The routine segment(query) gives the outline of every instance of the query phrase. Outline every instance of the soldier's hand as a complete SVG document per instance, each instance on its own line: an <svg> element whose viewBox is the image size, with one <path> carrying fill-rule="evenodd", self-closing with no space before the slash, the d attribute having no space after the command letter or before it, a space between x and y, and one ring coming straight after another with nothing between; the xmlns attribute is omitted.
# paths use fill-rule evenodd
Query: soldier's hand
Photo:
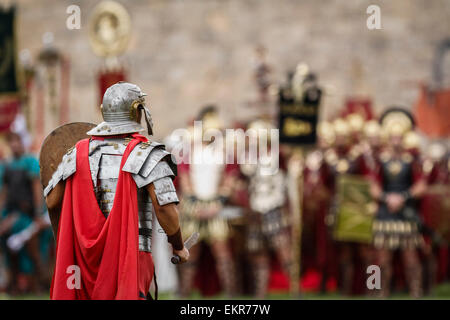
<svg viewBox="0 0 450 320"><path fill-rule="evenodd" d="M401 210L404 204L405 200L403 196L399 194L395 193L392 193L387 195L386 201L389 211L393 213L396 213Z"/></svg>
<svg viewBox="0 0 450 320"><path fill-rule="evenodd" d="M180 264L183 263L187 262L189 258L189 253L188 248L187 250L184 246L182 250L175 250L174 248L173 252L174 254L179 256L180 258Z"/></svg>

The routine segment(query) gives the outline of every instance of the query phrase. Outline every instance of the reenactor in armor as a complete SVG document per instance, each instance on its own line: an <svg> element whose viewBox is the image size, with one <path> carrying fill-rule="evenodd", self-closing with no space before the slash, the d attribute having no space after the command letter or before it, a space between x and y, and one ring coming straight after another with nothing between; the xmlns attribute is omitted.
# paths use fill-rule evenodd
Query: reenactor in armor
<svg viewBox="0 0 450 320"><path fill-rule="evenodd" d="M426 268L424 274L429 276L425 280L426 288L429 292L436 282L442 282L448 279L448 242L450 238L448 212L450 212L448 199L450 195L450 176L449 172L450 166L449 155L444 144L439 142L432 142L426 150L422 166L425 177L428 187L421 201L421 214L423 221L423 225L425 245L426 250L424 250L426 263Z"/></svg>
<svg viewBox="0 0 450 320"><path fill-rule="evenodd" d="M235 275L236 295L242 295L251 294L252 285L253 267L248 262L248 254L246 246L247 216L246 212L249 210L249 194L247 178L240 169L239 160L245 148L240 149L245 139L245 134L246 124L237 122L233 126L234 130L232 134L229 131L226 135L227 155L228 176L232 171L234 175L232 192L222 213L228 220L230 228L231 240L235 270Z"/></svg>
<svg viewBox="0 0 450 320"><path fill-rule="evenodd" d="M147 299L151 297L149 291L154 273L152 254L152 237L153 219L157 218L173 248L173 252L184 262L188 260L190 254L183 244L176 205L178 198L172 180L176 174L176 166L171 156L160 143L152 141L137 133L145 130L140 124L141 115L145 116L148 134L152 135L152 121L145 103L145 95L138 86L120 81L108 88L104 94L101 110L104 121L88 132L90 138L81 140L66 153L44 191L55 236L57 240L56 265L51 290L51 299ZM74 288L68 286L70 273L74 265L78 267L81 280Z"/></svg>
<svg viewBox="0 0 450 320"><path fill-rule="evenodd" d="M349 174L356 175L362 173L363 165L361 150L359 145L351 145L351 133L349 124L345 119L339 118L333 121L333 127L335 135L335 139L334 146L325 152L325 159L327 170L327 181L328 187L334 197L331 201L330 211L326 219L326 223L334 230L336 223L338 208L337 191L337 183L340 176ZM335 243L337 253L338 267L339 272L338 283L341 292L346 295L353 293L355 274L355 262L359 256L365 265L368 260L366 256L367 251L367 247L362 244L348 241L340 241Z"/></svg>
<svg viewBox="0 0 450 320"><path fill-rule="evenodd" d="M437 234L426 224L426 213L422 209L424 205L424 195L421 196L419 215L422 222L419 228L424 240L421 249L421 262L423 269L423 294L429 294L434 286L436 279L436 273L437 265L436 258L433 252L433 248L436 243ZM425 171L424 160L424 156L420 149L421 143L419 134L415 131L411 130L411 131L406 132L403 138L403 146L405 150L413 156L413 162L422 168L424 179L428 182L427 175Z"/></svg>
<svg viewBox="0 0 450 320"><path fill-rule="evenodd" d="M318 123L317 131L318 145L318 150L320 150L322 154L323 153L327 150L332 147L336 139L335 134L332 123L327 121L322 121Z"/></svg>
<svg viewBox="0 0 450 320"><path fill-rule="evenodd" d="M372 196L378 203L378 209L373 226L374 237L373 242L376 252L378 263L381 268L381 296L386 298L389 294L393 269L392 267L393 253L398 249L403 259L406 277L410 292L413 297L420 297L422 293L422 269L417 250L424 243L420 232L421 224L418 211L417 200L425 191L426 183L423 177L420 164L415 161L414 156L404 148L403 141L404 135L413 128L413 119L404 109L392 108L384 113L380 120L383 130L386 130L389 143L386 148L380 156L379 170L374 172L371 190Z"/></svg>
<svg viewBox="0 0 450 320"><path fill-rule="evenodd" d="M332 283L332 278L336 279L336 275L333 271L333 267L335 263L331 258L333 257L332 252L333 244L325 222L329 206L331 195L327 185L326 165L324 157L325 152L333 145L335 137L333 126L330 122L323 121L318 124L318 148L310 152L306 156L303 177L304 177L303 198L309 201L303 201L303 208L302 221L303 225L302 232L302 269L305 272L303 277L307 277L308 270L316 270L320 275L322 280L319 288L324 294ZM306 278L303 281L308 282Z"/></svg>
<svg viewBox="0 0 450 320"><path fill-rule="evenodd" d="M383 142L382 131L378 121L374 120L370 120L365 123L363 131L364 136L364 140L361 142L361 146L364 165L364 173L368 173L378 170L377 166L379 165L379 156L381 153L383 146Z"/></svg>
<svg viewBox="0 0 450 320"><path fill-rule="evenodd" d="M347 115L345 119L349 125L351 138L353 144L360 144L362 141L364 137L364 133L365 119L361 114L357 113L351 113Z"/></svg>
<svg viewBox="0 0 450 320"><path fill-rule="evenodd" d="M361 161L361 152L358 145L354 146L351 145L350 127L344 119L339 118L333 121L333 129L335 136L335 140L332 147L325 152L325 160L328 166L328 170L332 173L331 179L333 183L335 179L339 174L352 173L359 173Z"/></svg>
<svg viewBox="0 0 450 320"><path fill-rule="evenodd" d="M189 163L184 162L179 165L179 182L181 187L182 197L181 207L183 231L188 234L195 231L200 233L200 240L209 245L213 256L216 261L217 273L223 289L226 295L231 296L235 293L234 265L231 249L229 245L230 229L227 219L221 215L222 211L230 196L235 179L234 166L225 164L223 145L206 140L206 134L210 129L217 131L221 128L221 124L216 106L206 106L200 113L196 120L201 121L203 131L198 134L194 133L194 137L199 141L192 141L190 159ZM180 267L180 296L187 297L191 292L201 253L201 245L199 244L191 249L189 262ZM196 144L202 144L199 148Z"/></svg>
<svg viewBox="0 0 450 320"><path fill-rule="evenodd" d="M284 171L280 168L275 172L265 172L270 167L272 156L280 156L271 154L272 150L270 143L270 130L275 128L266 120L255 120L250 123L247 128L249 135L254 137L257 142L258 150L261 150L260 136L267 135L263 140L268 142L267 154L258 151L257 164L246 163L240 165L241 172L247 177L249 194L249 209L247 213L247 235L246 244L253 270L254 284L254 293L257 298L264 298L267 292L270 269L270 250L274 251L286 275L289 274L290 258L289 240L286 227L287 223L282 211L286 204L286 184Z"/></svg>
<svg viewBox="0 0 450 320"><path fill-rule="evenodd" d="M420 138L417 132L413 131L406 132L403 138L403 143L404 149L410 153L414 157L415 161L421 161L420 142Z"/></svg>

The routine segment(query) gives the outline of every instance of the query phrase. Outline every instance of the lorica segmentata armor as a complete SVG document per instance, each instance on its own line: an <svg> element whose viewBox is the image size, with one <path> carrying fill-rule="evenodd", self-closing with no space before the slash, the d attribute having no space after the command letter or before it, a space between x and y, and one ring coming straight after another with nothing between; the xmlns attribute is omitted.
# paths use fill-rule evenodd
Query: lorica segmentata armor
<svg viewBox="0 0 450 320"><path fill-rule="evenodd" d="M144 142L137 145L130 154L122 169L123 171L130 172L136 184L138 195L139 229L139 251L151 252L152 223L155 213L151 200L145 187L151 183L155 184L155 192L159 205L164 205L170 203L178 203L178 198L172 180L176 174L176 167L171 158L171 154L164 149L164 145L155 142L149 143ZM98 204L104 216L108 217L113 205L120 168L122 156L129 141L125 138L113 138L102 140L91 140L89 146L89 159L92 181ZM44 191L44 196L47 196L57 183L67 178L76 171L76 147L67 153Z"/></svg>

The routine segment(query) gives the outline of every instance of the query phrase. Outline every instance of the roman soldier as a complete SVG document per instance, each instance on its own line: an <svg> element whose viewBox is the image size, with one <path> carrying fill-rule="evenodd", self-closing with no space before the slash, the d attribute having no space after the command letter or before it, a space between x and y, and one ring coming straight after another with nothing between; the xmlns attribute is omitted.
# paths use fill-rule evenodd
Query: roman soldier
<svg viewBox="0 0 450 320"><path fill-rule="evenodd" d="M428 285L429 290L437 282L442 282L448 279L448 242L450 238L449 225L448 221L449 203L448 198L450 190L450 166L449 155L444 144L439 142L432 142L426 150L422 167L427 182L428 188L422 198L421 204L421 211L424 227L424 238L427 250L425 255L427 266L428 281L425 281Z"/></svg>
<svg viewBox="0 0 450 320"><path fill-rule="evenodd" d="M415 159L417 161L421 161L420 156L421 158L420 146L421 148L421 141L420 137L418 133L414 131L410 131L406 133L405 134L403 140L403 145L405 150L409 152Z"/></svg>
<svg viewBox="0 0 450 320"><path fill-rule="evenodd" d="M88 132L89 138L80 141L66 153L44 191L55 236L57 240L56 263L50 294L51 299L151 299L149 290L154 274L152 255L152 238L153 220L157 219L171 244L175 255L179 256L182 262L188 261L189 253L183 244L176 205L178 198L172 180L176 174L176 165L161 143L150 141L138 133L145 129L140 124L141 116L145 117L148 133L152 135L152 123L150 113L146 106L145 95L137 85L120 81L107 89L100 107L104 121ZM79 279L69 285L71 276Z"/></svg>
<svg viewBox="0 0 450 320"><path fill-rule="evenodd" d="M424 193L426 185L420 166L415 160L412 154L404 149L403 140L405 133L413 129L413 119L405 110L398 108L392 108L385 112L380 119L382 127L386 132L389 142L386 148L380 156L379 170L374 172L371 191L373 197L378 203L378 209L373 227L374 236L373 243L375 247L377 259L381 269L381 297L389 296L392 274L392 269L393 252L399 250L403 259L406 277L410 292L413 297L420 297L422 293L422 269L417 250L424 243L420 230L421 223L418 215L417 200Z"/></svg>
<svg viewBox="0 0 450 320"><path fill-rule="evenodd" d="M222 144L217 141L206 141L206 134L213 133L220 133L221 124L216 106L207 106L201 110L197 120L201 122L201 132L197 132L194 123L191 152L188 156L191 161L181 163L179 167L179 179L182 195L181 209L183 230L188 233L198 230L200 234L199 240L208 245L216 262L217 273L223 289L228 296L234 295L235 291L234 266L231 249L229 244L230 232L228 221L221 213L231 194L235 179L235 166L225 164L225 151ZM191 292L201 253L201 244L192 247L189 262L180 267L180 296L187 297Z"/></svg>
<svg viewBox="0 0 450 320"><path fill-rule="evenodd" d="M324 156L326 164L327 176L327 185L329 189L334 196L330 203L330 208L329 213L326 218L326 222L331 229L335 229L338 210L337 185L338 180L341 176L350 174L355 175L362 173L363 164L361 153L361 149L359 145L351 146L352 135L348 121L342 118L338 118L333 121L333 127L335 135L335 141L333 147L326 151ZM347 241L339 241L334 244L335 250L331 250L331 252L337 251L338 271L339 288L341 292L347 295L353 293L355 274L355 262L359 257L366 265L368 260L365 254L367 251L367 247L359 243Z"/></svg>
<svg viewBox="0 0 450 320"><path fill-rule="evenodd" d="M353 144L357 144L361 143L364 137L365 118L360 114L358 113L351 113L346 116L346 120L349 126L350 130L350 132Z"/></svg>
<svg viewBox="0 0 450 320"><path fill-rule="evenodd" d="M286 227L287 223L283 213L283 209L286 203L286 184L284 171L280 168L274 172L267 172L271 168L273 157L277 157L277 163L279 154L272 154L273 150L270 145L270 130L275 127L267 120L256 120L249 123L247 129L251 140L255 141L258 147L258 155L256 163L247 163L239 165L243 175L247 177L249 194L249 210L247 210L247 227L246 246L250 256L250 260L253 267L254 293L257 298L264 298L267 292L270 269L270 249L275 253L286 275L289 275L290 259L289 239ZM267 141L267 154L262 154L261 141Z"/></svg>
<svg viewBox="0 0 450 320"><path fill-rule="evenodd" d="M364 140L361 142L361 146L364 166L364 174L371 174L369 173L378 170L379 160L379 156L381 153L383 146L382 130L377 120L372 120L365 122L363 132L364 136Z"/></svg>
<svg viewBox="0 0 450 320"><path fill-rule="evenodd" d="M306 285L310 284L309 289L318 289L323 292L332 289L333 281L333 263L330 259L332 243L330 239L325 221L327 214L331 195L327 186L326 163L324 157L325 152L331 147L335 140L335 136L332 123L325 121L318 123L318 148L308 153L305 159L303 197L309 201L303 201L302 228L302 255L301 259L302 263L303 277L302 282ZM315 272L321 280L318 284L314 284ZM314 288L315 285L319 287Z"/></svg>

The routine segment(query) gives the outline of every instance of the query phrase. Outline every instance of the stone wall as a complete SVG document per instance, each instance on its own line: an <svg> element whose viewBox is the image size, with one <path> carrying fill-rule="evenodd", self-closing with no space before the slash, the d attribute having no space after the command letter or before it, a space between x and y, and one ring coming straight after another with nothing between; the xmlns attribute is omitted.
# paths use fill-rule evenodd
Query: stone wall
<svg viewBox="0 0 450 320"><path fill-rule="evenodd" d="M341 106L346 96L352 94L368 94L373 97L378 113L389 104L400 104L410 108L419 92L411 81L426 81L430 80L432 58L437 43L450 35L450 1L443 0L353 1L312 0L308 1L290 0L121 0L132 16L133 34L128 52L120 59L129 65L129 80L136 83L148 93L158 139L167 134L173 129L182 126L206 103L218 103L226 123L239 119L256 93L252 79L252 62L255 45L262 44L268 49L268 58L274 69L274 81L283 82L287 70L293 68L300 61L306 62L317 74L327 93L324 100L322 117L330 116ZM29 49L35 56L42 46L42 35L47 31L54 32L55 44L71 59L70 120L100 121L97 100L96 72L102 61L92 53L88 40L88 24L90 13L98 1L78 0L17 0L19 8L18 39L19 49ZM66 26L66 7L77 3L81 8L82 29L69 31ZM371 3L381 6L381 30L368 30L366 26L366 9Z"/></svg>

